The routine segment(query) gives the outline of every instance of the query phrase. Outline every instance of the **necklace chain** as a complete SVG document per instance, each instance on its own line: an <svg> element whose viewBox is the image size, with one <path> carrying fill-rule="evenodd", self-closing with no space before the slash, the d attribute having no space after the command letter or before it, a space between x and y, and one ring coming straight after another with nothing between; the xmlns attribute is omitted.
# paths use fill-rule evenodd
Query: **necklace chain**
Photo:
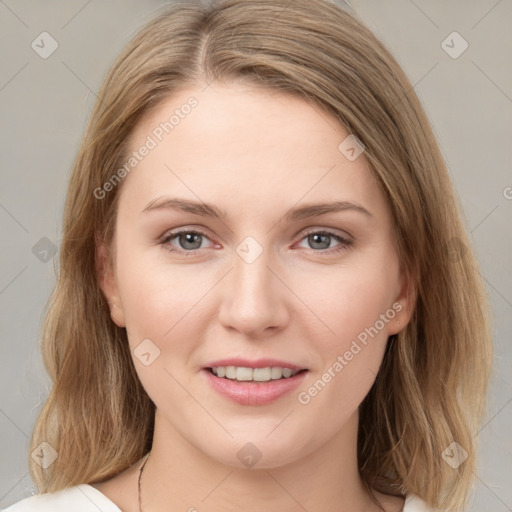
<svg viewBox="0 0 512 512"><path fill-rule="evenodd" d="M149 458L149 452L148 455L146 459L142 465L139 473L138 484L138 494L139 512L143 512L142 505L141 485L141 481L143 470Z"/></svg>

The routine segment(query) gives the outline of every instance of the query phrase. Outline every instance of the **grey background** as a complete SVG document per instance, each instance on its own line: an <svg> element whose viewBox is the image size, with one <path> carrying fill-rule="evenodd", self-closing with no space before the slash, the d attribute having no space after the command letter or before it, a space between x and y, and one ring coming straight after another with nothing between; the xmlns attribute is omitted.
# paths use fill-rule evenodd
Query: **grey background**
<svg viewBox="0 0 512 512"><path fill-rule="evenodd" d="M0 505L1 509L37 491L27 471L28 441L35 420L51 387L43 366L39 348L40 327L48 297L54 285L56 258L52 258L52 247L59 248L62 209L72 161L101 80L115 56L138 28L166 2L154 0L87 0L54 1L0 0L0 139L0 226L1 230L0 299L1 328L0 445ZM512 128L512 2L508 0L457 0L447 1L393 0L351 0L352 8L389 48L410 78L432 122L466 216L465 221L474 242L493 310L496 353L488 416L481 431L478 483L469 511L512 511L512 343L512 183L511 160ZM32 49L31 43L45 30L59 43L56 51L45 60ZM448 55L440 44L455 30L470 44L457 59ZM456 51L461 44L448 40Z"/></svg>

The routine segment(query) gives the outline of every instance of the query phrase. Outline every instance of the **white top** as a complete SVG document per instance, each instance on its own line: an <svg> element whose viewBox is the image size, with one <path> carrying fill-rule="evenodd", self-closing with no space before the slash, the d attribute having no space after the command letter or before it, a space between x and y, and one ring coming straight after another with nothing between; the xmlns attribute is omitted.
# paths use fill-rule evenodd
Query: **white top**
<svg viewBox="0 0 512 512"><path fill-rule="evenodd" d="M112 512L122 512L120 508L107 498L105 495L95 488L87 484L82 484L54 492L31 496L20 501L5 509L0 510L0 512ZM408 495L406 498L403 512L432 512L423 501L413 495Z"/></svg>

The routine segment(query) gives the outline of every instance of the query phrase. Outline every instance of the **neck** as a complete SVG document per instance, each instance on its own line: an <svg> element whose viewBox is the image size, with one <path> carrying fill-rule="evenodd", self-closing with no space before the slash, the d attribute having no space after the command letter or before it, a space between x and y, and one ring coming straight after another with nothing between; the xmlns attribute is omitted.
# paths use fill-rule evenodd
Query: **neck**
<svg viewBox="0 0 512 512"><path fill-rule="evenodd" d="M155 419L155 429L151 454L144 468L141 486L143 510L200 510L206 507L210 511L244 510L249 512L265 509L294 512L299 507L306 510L321 510L325 512L349 512L378 509L359 475L357 460L357 434L358 418L357 413L345 423L344 428L323 445L312 449L308 455L283 465L267 462L267 467L258 468L258 463L250 468L233 467L212 459L192 445L157 412ZM240 449L239 443L233 442L234 454Z"/></svg>

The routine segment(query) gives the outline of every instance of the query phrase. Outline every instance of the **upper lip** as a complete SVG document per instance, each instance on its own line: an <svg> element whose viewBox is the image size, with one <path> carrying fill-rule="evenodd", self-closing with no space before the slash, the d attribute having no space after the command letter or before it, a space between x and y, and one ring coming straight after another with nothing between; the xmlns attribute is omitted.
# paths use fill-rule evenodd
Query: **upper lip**
<svg viewBox="0 0 512 512"><path fill-rule="evenodd" d="M229 366L253 368L277 367L288 368L292 370L301 370L305 368L286 361L269 358L264 358L252 361L241 358L229 358L227 359L217 360L206 364L203 368L225 367Z"/></svg>

